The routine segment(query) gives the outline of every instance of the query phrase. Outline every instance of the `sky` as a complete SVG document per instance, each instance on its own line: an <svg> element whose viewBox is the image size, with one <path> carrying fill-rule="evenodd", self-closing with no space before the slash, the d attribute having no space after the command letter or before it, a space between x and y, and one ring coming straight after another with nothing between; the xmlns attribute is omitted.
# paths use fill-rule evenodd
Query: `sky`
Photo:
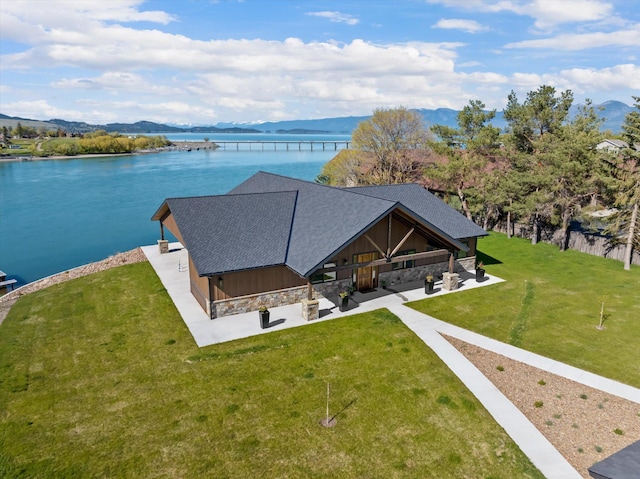
<svg viewBox="0 0 640 479"><path fill-rule="evenodd" d="M540 85L552 85L558 92L571 89L577 104L589 98L596 104L613 99L633 105L632 95L640 96L640 0L107 0L0 0L0 114L47 121L54 118L100 124L146 120L173 125L213 125L224 121L241 123L370 115L376 108L450 108L458 110L473 100L483 101L488 109L504 109L509 91L515 91L521 101Z"/></svg>

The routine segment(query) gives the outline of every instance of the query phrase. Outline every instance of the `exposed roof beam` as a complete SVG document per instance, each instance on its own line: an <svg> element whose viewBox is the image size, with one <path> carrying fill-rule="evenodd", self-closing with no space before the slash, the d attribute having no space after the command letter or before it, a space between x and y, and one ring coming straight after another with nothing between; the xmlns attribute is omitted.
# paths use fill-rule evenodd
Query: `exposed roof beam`
<svg viewBox="0 0 640 479"><path fill-rule="evenodd" d="M329 268L324 268L314 271L314 273L322 273L345 270L388 264L387 258L383 259L379 259L367 262L350 264L348 265L341 265ZM449 251L445 249L440 249L438 250L402 255L390 258L393 262L397 262L427 258L437 256L448 255Z"/></svg>
<svg viewBox="0 0 640 479"><path fill-rule="evenodd" d="M398 244L388 257L393 257L404 244L415 230L415 226L414 225Z"/></svg>
<svg viewBox="0 0 640 479"><path fill-rule="evenodd" d="M385 263L389 258L389 257L377 244L367 233L364 234L365 237L377 250L385 259Z"/></svg>

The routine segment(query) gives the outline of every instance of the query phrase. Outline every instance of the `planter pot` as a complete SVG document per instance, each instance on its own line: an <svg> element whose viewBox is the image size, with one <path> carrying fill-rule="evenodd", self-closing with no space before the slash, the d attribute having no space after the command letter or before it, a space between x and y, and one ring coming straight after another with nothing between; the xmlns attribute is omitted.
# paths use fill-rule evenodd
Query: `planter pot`
<svg viewBox="0 0 640 479"><path fill-rule="evenodd" d="M430 294L433 293L434 289L434 281L426 281L425 279L425 292L426 294Z"/></svg>
<svg viewBox="0 0 640 479"><path fill-rule="evenodd" d="M342 312L347 310L349 298L347 296L343 298L339 298L339 310Z"/></svg>
<svg viewBox="0 0 640 479"><path fill-rule="evenodd" d="M476 271L476 281L480 281L484 279L485 275L485 270L480 268L477 268Z"/></svg>
<svg viewBox="0 0 640 479"><path fill-rule="evenodd" d="M267 311L259 311L260 321L261 328L264 329L269 326L269 321L270 313L267 309Z"/></svg>

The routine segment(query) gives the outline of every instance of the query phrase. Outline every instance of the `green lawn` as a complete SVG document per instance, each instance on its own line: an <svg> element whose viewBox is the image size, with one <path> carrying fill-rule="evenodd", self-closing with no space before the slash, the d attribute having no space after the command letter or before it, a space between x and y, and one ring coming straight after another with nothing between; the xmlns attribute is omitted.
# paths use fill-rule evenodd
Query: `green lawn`
<svg viewBox="0 0 640 479"><path fill-rule="evenodd" d="M640 268L634 265L630 271L625 271L621 262L597 257L573 251L560 252L557 247L543 243L532 245L527 240L516 238L508 239L505 235L493 233L479 242L480 258L484 261L488 275L495 275L506 280L504 283L412 303L411 307L440 319L543 355L634 386L640 387L640 288ZM598 330L602 301L605 315L604 330Z"/></svg>
<svg viewBox="0 0 640 479"><path fill-rule="evenodd" d="M20 298L0 328L0 477L102 477L331 478L376 477L499 478L542 477L472 395L438 358L395 317L385 310L319 323L198 350L148 262L125 266L58 285ZM325 416L326 382L331 384L331 414L338 414L335 428L322 428L318 422Z"/></svg>

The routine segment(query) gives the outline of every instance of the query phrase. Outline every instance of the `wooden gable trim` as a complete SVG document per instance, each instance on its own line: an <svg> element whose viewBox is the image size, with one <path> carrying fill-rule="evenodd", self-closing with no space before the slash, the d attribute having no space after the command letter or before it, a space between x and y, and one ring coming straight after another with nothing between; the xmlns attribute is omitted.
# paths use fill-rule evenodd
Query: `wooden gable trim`
<svg viewBox="0 0 640 479"><path fill-rule="evenodd" d="M349 265L341 265L329 268L324 268L316 270L314 273L322 273L339 271L343 270L383 265L392 262L397 262L421 259L432 257L441 256L444 254L448 254L451 252L443 248L436 250L397 256L389 258L382 258L368 262L348 264Z"/></svg>

